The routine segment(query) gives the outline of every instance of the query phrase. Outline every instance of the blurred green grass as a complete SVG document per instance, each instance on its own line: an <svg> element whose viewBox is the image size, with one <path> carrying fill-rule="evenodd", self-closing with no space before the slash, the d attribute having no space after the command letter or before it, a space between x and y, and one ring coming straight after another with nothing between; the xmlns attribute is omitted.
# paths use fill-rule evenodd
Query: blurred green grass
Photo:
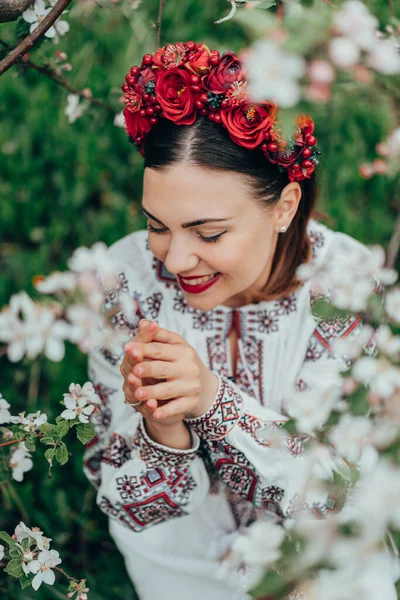
<svg viewBox="0 0 400 600"><path fill-rule="evenodd" d="M6 305L11 294L23 289L31 293L33 276L65 268L67 259L75 248L102 240L108 244L145 225L138 214L141 195L142 157L127 143L124 131L113 126L113 116L102 109L92 108L71 126L65 115L67 91L31 69L19 74L15 65L1 80L0 113L0 306ZM316 107L313 114L323 157L320 176L320 209L331 215L329 225L368 243L388 245L399 205L399 182L376 177L366 182L358 176L358 165L375 157L375 146L394 125L393 108L382 91L344 89L327 106ZM13 494L2 487L0 529L12 530L22 517L29 526L38 526L53 540L52 547L60 552L63 568L76 578L87 577L91 600L134 600L136 596L124 569L122 560L108 535L106 518L95 505L95 492L84 478L81 468L82 445L74 441L69 447L73 455L65 467L55 467L52 480L47 478L47 464L39 448L33 471L26 474L24 485L13 483ZM103 4L90 11L86 2L73 4L68 15L72 31L55 46L46 41L29 55L32 61L40 63L57 50L66 51L74 69L66 76L77 88L90 87L94 95L119 106L120 86L130 66L139 62L143 53L156 50L158 0L147 0L135 11L130 11L128 2ZM13 412L44 410L53 418L61 411L60 400L71 382L82 383L87 380L86 357L70 346L64 361L58 365L44 359L12 365L0 357L0 391L13 407ZM162 42L193 39L223 50L238 50L249 43L248 34L234 21L215 26L214 21L228 13L229 6L226 0L167 0L163 10ZM65 598L66 584L62 579L52 587L43 585L37 593L30 589L22 591L14 580L1 574L0 579L0 597L12 600ZM0 25L0 39L13 43L15 23ZM388 7L376 1L370 2L385 23L388 19Z"/></svg>

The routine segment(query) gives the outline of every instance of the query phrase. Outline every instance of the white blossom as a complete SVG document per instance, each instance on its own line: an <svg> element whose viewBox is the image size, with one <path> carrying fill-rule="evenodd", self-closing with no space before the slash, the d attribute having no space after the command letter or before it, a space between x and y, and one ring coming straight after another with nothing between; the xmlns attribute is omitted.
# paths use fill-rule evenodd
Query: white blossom
<svg viewBox="0 0 400 600"><path fill-rule="evenodd" d="M36 560L31 568L31 572L36 572L36 574L32 581L32 586L35 591L38 589L43 582L49 585L53 585L55 580L55 575L51 568L53 568L62 562L57 551L53 550L43 550L38 555Z"/></svg>
<svg viewBox="0 0 400 600"><path fill-rule="evenodd" d="M125 122L125 118L123 112L117 113L114 119L114 124L115 126L120 128L124 128L126 124Z"/></svg>
<svg viewBox="0 0 400 600"><path fill-rule="evenodd" d="M330 440L340 455L347 459L350 463L355 464L360 459L363 447L367 443L367 439L372 430L372 421L366 417L362 416L354 416L347 414L342 416L338 424L331 433Z"/></svg>
<svg viewBox="0 0 400 600"><path fill-rule="evenodd" d="M13 479L19 482L23 481L24 473L32 469L33 463L31 459L31 455L28 451L26 447L24 442L21 442L11 450L11 454L9 462L10 466L12 470L12 475Z"/></svg>
<svg viewBox="0 0 400 600"><path fill-rule="evenodd" d="M79 118L80 118L85 111L89 105L87 102L81 102L81 97L77 94L68 94L67 99L67 106L65 110L65 114L66 114L68 118L68 122L71 124L75 122Z"/></svg>
<svg viewBox="0 0 400 600"><path fill-rule="evenodd" d="M335 71L332 65L328 61L324 60L316 59L309 63L307 72L310 80L316 83L324 84L328 84L333 82L335 78Z"/></svg>
<svg viewBox="0 0 400 600"><path fill-rule="evenodd" d="M44 279L36 282L35 286L38 291L45 294L51 294L62 291L72 292L75 288L77 284L77 279L75 274L70 272L54 272Z"/></svg>
<svg viewBox="0 0 400 600"><path fill-rule="evenodd" d="M37 413L32 413L25 416L25 412L20 413L19 418L19 422L22 427L22 429L28 433L32 433L39 429L42 424L46 423L48 418L46 414L39 411L35 412Z"/></svg>
<svg viewBox="0 0 400 600"><path fill-rule="evenodd" d="M400 355L400 336L393 334L389 326L385 325L381 325L377 330L377 341L379 349L384 353L391 357L395 357Z"/></svg>
<svg viewBox="0 0 400 600"><path fill-rule="evenodd" d="M70 327L65 321L57 320L51 309L34 303L24 291L12 296L8 308L0 313L0 340L7 343L7 353L10 361L16 362L22 359L25 354L30 359L35 359L42 351L49 360L60 361L65 354L64 341L69 337Z"/></svg>
<svg viewBox="0 0 400 600"><path fill-rule="evenodd" d="M114 262L110 259L107 247L103 242L97 242L91 248L81 247L75 250L68 262L68 265L71 270L80 273L87 271L97 272L100 277L109 277L110 275L114 275L116 268Z"/></svg>
<svg viewBox="0 0 400 600"><path fill-rule="evenodd" d="M239 566L245 564L255 582L261 577L266 567L279 559L281 555L281 551L280 547L285 535L285 529L272 521L258 521L248 527L245 534L240 534L235 538L231 547L231 564Z"/></svg>
<svg viewBox="0 0 400 600"><path fill-rule="evenodd" d="M252 49L245 59L245 64L249 79L249 96L255 101L263 101L268 100L276 103L283 108L294 106L299 102L301 95L301 89L299 85L299 81L306 71L306 63L303 57L294 54L290 54L281 49L279 45L269 40L260 40L253 44Z"/></svg>
<svg viewBox="0 0 400 600"><path fill-rule="evenodd" d="M387 137L386 144L389 153L395 155L400 154L400 127L396 129Z"/></svg>
<svg viewBox="0 0 400 600"><path fill-rule="evenodd" d="M366 5L362 2L358 0L349 0L343 4L342 8L336 14L334 20L334 26L337 31L354 42L361 50L370 50L376 45L376 31L379 24L377 18L370 13Z"/></svg>
<svg viewBox="0 0 400 600"><path fill-rule="evenodd" d="M71 384L69 388L69 394L63 394L64 398L63 402L67 409L61 413L61 417L67 420L71 420L78 418L83 423L88 423L88 417L95 409L96 405L100 404L100 397L97 395L91 382L86 382L82 388L79 384Z"/></svg>
<svg viewBox="0 0 400 600"><path fill-rule="evenodd" d="M361 383L369 386L370 391L385 399L392 395L396 389L400 387L400 369L393 365L385 358L362 357L355 362L352 370L352 374L355 379Z"/></svg>
<svg viewBox="0 0 400 600"><path fill-rule="evenodd" d="M16 416L12 416L8 409L10 408L10 404L4 399L1 393L0 394L0 425L7 423L18 423L20 420L20 418Z"/></svg>
<svg viewBox="0 0 400 600"><path fill-rule="evenodd" d="M309 280L318 285L324 290L330 290L333 297L333 302L337 307L354 311L360 311L365 309L369 298L372 293L377 280L386 285L392 285L396 280L399 274L393 269L384 268L385 258L385 253L382 247L374 246L367 248L361 244L355 244L354 240L343 234L338 234L338 242L334 252L328 252L321 262L313 265L309 263L301 265L297 270L298 277L304 281Z"/></svg>
<svg viewBox="0 0 400 600"><path fill-rule="evenodd" d="M44 536L42 531L37 527L32 527L32 529L28 528L22 521L16 526L13 537L20 543L25 539L33 539L38 549L41 550L48 549L51 539Z"/></svg>
<svg viewBox="0 0 400 600"><path fill-rule="evenodd" d="M389 462L388 460L381 458L377 464L370 470L366 476L360 479L353 494L351 503L354 507L352 518L361 525L364 537L372 542L381 540L385 533L386 528L391 525L397 529L400 529L400 471L399 467Z"/></svg>
<svg viewBox="0 0 400 600"><path fill-rule="evenodd" d="M1 543L0 545L0 561L4 558L5 554L5 548Z"/></svg>
<svg viewBox="0 0 400 600"><path fill-rule="evenodd" d="M32 33L38 26L52 9L52 7L46 8L46 3L42 0L36 0L32 8L26 10L22 13L22 17L26 22L30 23L30 33ZM44 34L47 38L54 38L58 35L61 36L69 31L69 22L57 20Z"/></svg>
<svg viewBox="0 0 400 600"><path fill-rule="evenodd" d="M395 75L400 73L400 54L398 49L392 40L387 39L385 40L377 40L376 44L369 54L369 63L372 68L381 73L388 75Z"/></svg>
<svg viewBox="0 0 400 600"><path fill-rule="evenodd" d="M329 43L329 54L332 61L336 66L343 68L348 68L357 64L360 58L360 52L358 47L352 40L342 37L331 39Z"/></svg>
<svg viewBox="0 0 400 600"><path fill-rule="evenodd" d="M386 311L389 317L395 322L400 323L400 289L397 285L396 287L392 289L386 294L385 305Z"/></svg>

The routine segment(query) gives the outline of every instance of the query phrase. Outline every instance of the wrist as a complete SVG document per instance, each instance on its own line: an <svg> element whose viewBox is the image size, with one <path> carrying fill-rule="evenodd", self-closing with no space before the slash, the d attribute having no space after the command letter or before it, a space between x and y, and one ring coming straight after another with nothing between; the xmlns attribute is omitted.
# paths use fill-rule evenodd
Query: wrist
<svg viewBox="0 0 400 600"><path fill-rule="evenodd" d="M192 440L190 432L186 424L182 420L176 423L167 425L162 423L158 423L152 420L144 419L143 421L146 432L153 441L161 445L175 449L186 450L190 449L192 445Z"/></svg>
<svg viewBox="0 0 400 600"><path fill-rule="evenodd" d="M201 392L199 396L199 400L196 408L191 417L199 417L206 413L213 403L218 391L219 387L219 379L217 375L204 366L204 370L202 378L201 388Z"/></svg>

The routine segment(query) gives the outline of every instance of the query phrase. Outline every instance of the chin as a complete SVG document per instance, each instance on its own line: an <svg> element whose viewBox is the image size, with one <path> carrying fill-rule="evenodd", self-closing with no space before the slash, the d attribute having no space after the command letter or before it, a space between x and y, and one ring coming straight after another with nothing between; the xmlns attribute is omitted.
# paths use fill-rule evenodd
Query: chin
<svg viewBox="0 0 400 600"><path fill-rule="evenodd" d="M185 300L191 307L202 311L206 311L211 310L218 306L221 302L214 298L197 297L192 295L188 295L184 294Z"/></svg>

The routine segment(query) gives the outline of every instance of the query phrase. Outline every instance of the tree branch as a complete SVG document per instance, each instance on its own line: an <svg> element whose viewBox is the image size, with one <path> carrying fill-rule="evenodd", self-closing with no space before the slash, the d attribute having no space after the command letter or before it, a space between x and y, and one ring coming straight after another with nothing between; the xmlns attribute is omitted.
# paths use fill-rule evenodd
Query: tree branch
<svg viewBox="0 0 400 600"><path fill-rule="evenodd" d="M29 60L24 62L19 65L23 68L31 68L37 71L74 94L76 94L91 104L104 109L114 114L118 112L113 106L102 100L87 96L85 92L73 86L64 78L59 75L52 69L50 67L39 65Z"/></svg>
<svg viewBox="0 0 400 600"><path fill-rule="evenodd" d="M0 62L0 76L4 73L20 59L50 28L63 12L68 5L73 1L71 0L58 0L54 7L52 9L41 22L35 30L31 33L13 50Z"/></svg>
<svg viewBox="0 0 400 600"><path fill-rule="evenodd" d="M166 0L160 0L158 17L157 22L157 51L161 46L161 32L162 16L163 6Z"/></svg>

